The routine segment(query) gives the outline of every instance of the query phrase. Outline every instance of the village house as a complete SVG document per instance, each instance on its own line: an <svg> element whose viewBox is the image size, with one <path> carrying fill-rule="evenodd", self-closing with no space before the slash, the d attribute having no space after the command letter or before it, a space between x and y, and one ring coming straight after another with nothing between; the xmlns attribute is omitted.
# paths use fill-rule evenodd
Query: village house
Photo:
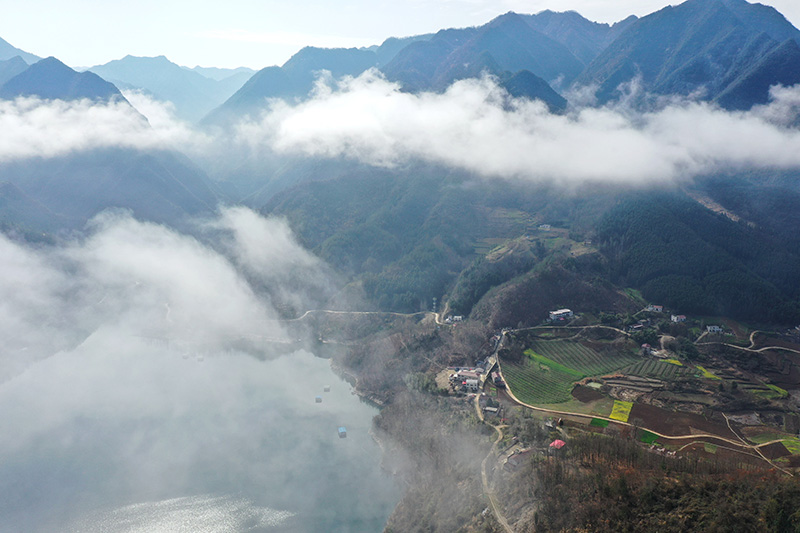
<svg viewBox="0 0 800 533"><path fill-rule="evenodd" d="M706 328L708 333L723 333L723 330L724 331L722 326L714 325L708 325Z"/></svg>
<svg viewBox="0 0 800 533"><path fill-rule="evenodd" d="M647 311L652 312L656 312L660 313L663 312L663 306L661 305L656 305L650 304L644 309Z"/></svg>
<svg viewBox="0 0 800 533"><path fill-rule="evenodd" d="M567 308L549 312L549 321L562 320L573 316L573 312Z"/></svg>
<svg viewBox="0 0 800 533"><path fill-rule="evenodd" d="M675 323L678 323L685 322L687 318L685 315L671 315L671 321Z"/></svg>

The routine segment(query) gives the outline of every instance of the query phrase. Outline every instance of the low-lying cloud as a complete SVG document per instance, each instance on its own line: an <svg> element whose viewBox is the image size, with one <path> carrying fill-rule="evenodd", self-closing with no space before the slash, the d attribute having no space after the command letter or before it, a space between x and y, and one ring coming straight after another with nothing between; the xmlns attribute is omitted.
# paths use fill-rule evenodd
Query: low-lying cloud
<svg viewBox="0 0 800 533"><path fill-rule="evenodd" d="M791 125L797 114L800 88L773 88L771 104L745 112L728 112L708 103L672 100L653 111L638 112L623 104L573 109L562 115L550 113L542 102L510 98L491 77L456 82L444 93L408 94L373 71L354 79L345 79L334 85L320 85L314 98L297 105L277 103L256 122L240 124L240 137L287 153L329 157L347 156L373 165L392 166L415 158L447 165L489 177L591 181L653 182L688 177L722 168L800 166L800 131Z"/></svg>
<svg viewBox="0 0 800 533"><path fill-rule="evenodd" d="M653 183L686 178L719 170L762 167L777 168L800 167L800 87L773 87L769 104L744 112L729 112L712 104L688 99L666 99L644 111L632 102L656 100L632 97L604 107L581 104L593 101L586 89L574 99L572 108L564 114L551 114L542 102L511 98L492 77L458 81L443 93L409 94L374 70L360 76L337 81L323 75L309 99L299 103L268 101L257 118L246 118L231 130L201 132L176 118L169 105L139 93L125 93L134 108L124 103L94 104L88 101L66 102L23 98L0 102L0 161L34 157L51 157L96 148L178 149L223 174L236 171L245 159L274 154L296 157L351 158L370 165L389 167L418 159L493 178L570 182L601 181Z"/></svg>
<svg viewBox="0 0 800 533"><path fill-rule="evenodd" d="M323 263L298 245L284 220L263 218L245 208L223 208L215 220L202 224L225 230L206 236L208 243L156 224L135 220L127 211L105 212L91 221L89 235L56 246L35 248L14 242L0 233L0 338L7 339L0 348L0 381L9 378L40 358L59 351L73 349L99 331L111 330L127 337L139 337L193 352L222 350L244 337L287 338L279 324L277 307L302 309L319 303L301 291L286 294L280 287L293 285L300 276L318 296L333 292Z"/></svg>
<svg viewBox="0 0 800 533"><path fill-rule="evenodd" d="M207 144L208 138L176 119L169 105L137 92L126 92L125 95L134 107L123 101L98 103L87 100L68 101L56 100L44 100L34 97L20 97L13 100L0 100L0 162L35 157L54 157L98 148L119 147L142 149L172 148L192 151Z"/></svg>

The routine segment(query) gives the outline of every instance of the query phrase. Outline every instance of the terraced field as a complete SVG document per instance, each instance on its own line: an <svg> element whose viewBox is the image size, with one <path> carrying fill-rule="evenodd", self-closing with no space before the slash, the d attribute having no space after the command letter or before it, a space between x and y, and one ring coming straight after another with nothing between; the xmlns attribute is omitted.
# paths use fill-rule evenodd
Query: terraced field
<svg viewBox="0 0 800 533"><path fill-rule="evenodd" d="M667 380L674 379L681 376L695 373L692 369L685 366L681 366L669 363L663 360L649 358L638 363L625 370L626 374L646 377L650 377Z"/></svg>
<svg viewBox="0 0 800 533"><path fill-rule="evenodd" d="M640 358L631 350L608 353L601 353L578 342L566 340L535 340L530 349L525 351L526 357L518 364L502 363L503 373L513 393L522 401L533 404L553 404L571 400L570 392L574 383L584 377L609 373L629 365Z"/></svg>

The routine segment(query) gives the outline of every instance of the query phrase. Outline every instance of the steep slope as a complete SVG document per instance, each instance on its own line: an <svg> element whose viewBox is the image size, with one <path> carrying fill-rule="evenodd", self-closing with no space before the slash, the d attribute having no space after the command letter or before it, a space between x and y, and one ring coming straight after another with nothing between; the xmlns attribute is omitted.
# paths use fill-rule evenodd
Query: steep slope
<svg viewBox="0 0 800 533"><path fill-rule="evenodd" d="M720 103L742 110L766 100L768 86L792 80L800 65L792 47L786 46L771 36L782 37L793 33L793 28L779 25L774 18L764 23L763 8L740 0L690 0L676 7L668 7L635 21L589 65L576 81L576 85L598 85L598 99L603 102L619 97L619 85L638 78L645 90L659 94L699 95L710 100L720 97Z"/></svg>
<svg viewBox="0 0 800 533"><path fill-rule="evenodd" d="M144 90L160 100L174 104L177 115L185 120L192 121L198 120L227 99L246 81L242 76L234 80L234 83L214 80L173 63L163 56L153 57L137 57L128 55L124 58L89 68L90 71L119 86ZM242 81L237 87L236 81Z"/></svg>
<svg viewBox="0 0 800 533"><path fill-rule="evenodd" d="M54 213L40 202L28 196L15 185L9 182L1 182L0 187L0 227L17 228L27 231L42 232L50 232L59 228L76 226L81 221L66 218Z"/></svg>
<svg viewBox="0 0 800 533"><path fill-rule="evenodd" d="M464 29L454 29L440 30L430 40L414 42L404 48L388 63L381 69L388 79L402 83L405 89L414 92L430 88L441 66L454 51L465 44L476 35L477 31L474 27Z"/></svg>
<svg viewBox="0 0 800 533"><path fill-rule="evenodd" d="M419 35L401 38L391 37L387 39L379 46L369 48L375 52L378 66L382 67L389 63L401 50L412 43L420 41L429 41L433 36L433 34Z"/></svg>
<svg viewBox="0 0 800 533"><path fill-rule="evenodd" d="M788 39L779 46L771 50L762 58L728 85L715 99L719 104L728 109L747 110L755 104L764 104L768 102L769 87L778 84L790 86L800 83L800 45L794 40Z"/></svg>
<svg viewBox="0 0 800 533"><path fill-rule="evenodd" d="M481 28L474 38L451 54L439 69L433 80L433 86L440 89L452 83L454 77L451 73L461 65L469 63L484 53L490 54L501 69L514 73L523 70L528 70L550 83L560 80L569 84L582 70L583 65L566 47L535 30L520 16L514 13L508 13L495 19Z"/></svg>
<svg viewBox="0 0 800 533"><path fill-rule="evenodd" d="M429 41L412 43L397 54L395 58L382 69L389 79L400 82L408 90L443 90L455 80L478 75L479 67L489 66L495 69L484 69L496 75L507 71L513 74L521 70L527 70L549 82L569 82L581 72L583 65L565 46L532 28L521 16L514 13L507 13L478 28L443 30L434 35Z"/></svg>
<svg viewBox="0 0 800 533"><path fill-rule="evenodd" d="M537 99L543 101L548 107L551 112L561 112L565 110L567 106L567 101L555 91L543 80L529 71L525 70L521 70L509 78L502 81L502 85L508 93L517 98Z"/></svg>
<svg viewBox="0 0 800 533"><path fill-rule="evenodd" d="M306 97L312 89L315 80L321 71L328 71L336 78L347 75L356 76L378 64L374 51L361 49L327 49L311 47L305 47L294 55L281 67L271 66L258 71L237 91L232 96L203 119L205 125L220 124L235 120L245 115L256 113L263 108L267 100L271 98L292 99L297 98L301 99Z"/></svg>
<svg viewBox="0 0 800 533"><path fill-rule="evenodd" d="M28 64L18 56L14 56L13 58L0 62L0 87L12 78L23 72L28 68Z"/></svg>
<svg viewBox="0 0 800 533"><path fill-rule="evenodd" d="M98 101L124 100L118 89L112 84L104 80L94 73L88 72L78 73L54 57L50 57L33 64L21 73L7 81L0 89L0 98L11 99L20 96L37 96L44 99L59 99L64 100L87 99Z"/></svg>
<svg viewBox="0 0 800 533"><path fill-rule="evenodd" d="M5 60L10 59L16 56L20 56L28 65L35 63L41 59L40 57L21 50L13 46L6 41L0 38L0 60Z"/></svg>
<svg viewBox="0 0 800 533"><path fill-rule="evenodd" d="M211 212L216 206L218 198L202 171L184 157L172 152L143 152L127 149L103 149L50 158L28 159L0 164L0 174L26 197L24 201L42 206L38 211L43 215L36 221L43 226L68 226L77 227L105 208L129 208L138 218L171 224L179 223L185 216ZM13 222L20 219L19 206L25 206L20 199L10 196L15 202L8 202L0 212L0 217ZM44 216L49 212L55 216Z"/></svg>
<svg viewBox="0 0 800 533"><path fill-rule="evenodd" d="M728 316L749 320L792 323L800 319L800 308L797 303L800 280L800 250L793 241L766 228L748 226L715 213L681 193L661 193L646 192L631 194L604 216L598 226L598 236L601 247L612 263L613 281L642 289L645 297L684 312ZM798 206L796 193L790 202L783 204L783 211L773 211L772 215L784 219L792 217ZM751 206L761 195L760 189L750 187ZM724 181L739 181L728 176Z"/></svg>
<svg viewBox="0 0 800 533"><path fill-rule="evenodd" d="M633 15L612 25L590 21L574 11L560 12L546 10L534 15L522 15L526 23L536 30L565 46L576 58L587 65L601 53L624 29L638 19Z"/></svg>

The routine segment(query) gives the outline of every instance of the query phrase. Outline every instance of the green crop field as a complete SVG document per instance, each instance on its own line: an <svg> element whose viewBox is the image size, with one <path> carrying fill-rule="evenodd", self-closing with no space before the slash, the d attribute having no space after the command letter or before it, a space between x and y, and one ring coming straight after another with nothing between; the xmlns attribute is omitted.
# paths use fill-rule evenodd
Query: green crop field
<svg viewBox="0 0 800 533"><path fill-rule="evenodd" d="M641 361L625 370L627 374L645 377L650 377L668 380L673 379L692 372L689 368L668 363L664 360L654 359L650 358Z"/></svg>
<svg viewBox="0 0 800 533"><path fill-rule="evenodd" d="M646 444L652 444L656 442L659 437L655 434L649 431L645 430L641 430L639 436L640 441Z"/></svg>
<svg viewBox="0 0 800 533"><path fill-rule="evenodd" d="M572 373L579 378L603 374L617 370L633 363L640 359L632 349L627 351L619 351L611 353L601 353L581 343L568 340L537 340L530 345L530 350L526 351L526 356L531 352L563 366L568 373Z"/></svg>
<svg viewBox="0 0 800 533"><path fill-rule="evenodd" d="M604 354L577 342L566 340L547 340L537 339L531 343L531 348L525 351L526 357L519 363L502 363L503 373L512 392L523 402L534 404L552 404L565 402L571 399L570 392L574 382L584 377L604 374L624 367L639 359L632 350Z"/></svg>

